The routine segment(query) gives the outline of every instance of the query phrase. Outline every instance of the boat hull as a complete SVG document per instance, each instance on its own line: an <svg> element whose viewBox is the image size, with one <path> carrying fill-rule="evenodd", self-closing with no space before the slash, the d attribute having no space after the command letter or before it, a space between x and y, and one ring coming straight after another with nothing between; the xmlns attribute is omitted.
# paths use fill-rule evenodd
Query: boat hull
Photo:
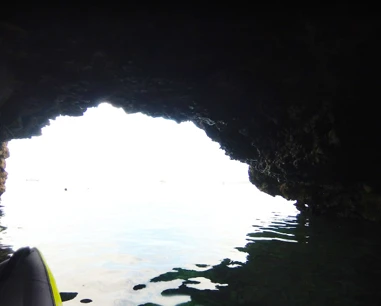
<svg viewBox="0 0 381 306"><path fill-rule="evenodd" d="M0 263L0 305L5 306L61 306L62 302L53 276L40 251L36 248L25 247L18 250L8 259Z"/></svg>

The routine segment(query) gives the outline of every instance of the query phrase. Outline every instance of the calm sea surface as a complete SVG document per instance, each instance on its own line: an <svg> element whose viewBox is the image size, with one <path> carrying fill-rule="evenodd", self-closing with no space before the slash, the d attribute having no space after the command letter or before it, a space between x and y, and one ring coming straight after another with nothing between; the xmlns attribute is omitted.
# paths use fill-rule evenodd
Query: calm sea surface
<svg viewBox="0 0 381 306"><path fill-rule="evenodd" d="M64 302L68 306L81 305L80 300L86 298L91 299L94 306L129 305L349 305L380 305L381 254L380 227L366 222L340 221L301 217L290 202L260 193L253 185L246 183L183 186L165 182L133 185L107 186L107 180L94 188L77 188L73 186L58 186L45 181L26 181L11 185L2 197L2 210L0 240L3 250L7 245L14 250L26 245L39 247L54 274L60 291L79 293L73 301ZM141 290L134 290L135 285L146 285Z"/></svg>

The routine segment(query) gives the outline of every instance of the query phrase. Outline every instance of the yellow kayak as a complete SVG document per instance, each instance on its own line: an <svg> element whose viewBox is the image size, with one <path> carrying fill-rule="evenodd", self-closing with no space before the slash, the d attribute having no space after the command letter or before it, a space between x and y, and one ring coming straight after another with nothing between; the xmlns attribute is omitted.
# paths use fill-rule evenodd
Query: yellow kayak
<svg viewBox="0 0 381 306"><path fill-rule="evenodd" d="M0 263L0 306L61 306L62 302L60 294L57 288L55 280L49 268L40 251L36 248L23 247L18 250L8 259Z"/></svg>

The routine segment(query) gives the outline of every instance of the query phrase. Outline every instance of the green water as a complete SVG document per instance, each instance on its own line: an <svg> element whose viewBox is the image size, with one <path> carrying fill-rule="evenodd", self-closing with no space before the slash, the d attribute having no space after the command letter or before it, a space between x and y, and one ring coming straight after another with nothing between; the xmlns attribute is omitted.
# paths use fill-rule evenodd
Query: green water
<svg viewBox="0 0 381 306"><path fill-rule="evenodd" d="M151 279L151 282L163 282L179 279L185 280L178 288L163 290L162 295L172 295L183 294L191 296L192 301L181 305L379 305L381 296L380 288L381 266L379 227L374 225L360 222L331 221L320 218L304 218L300 216L277 221L266 227L255 227L255 231L247 235L248 243L237 250L247 253L247 261L243 263L234 261L228 258L213 266L206 266L201 272L180 267ZM216 290L203 290L196 287L200 279L206 279L216 284Z"/></svg>

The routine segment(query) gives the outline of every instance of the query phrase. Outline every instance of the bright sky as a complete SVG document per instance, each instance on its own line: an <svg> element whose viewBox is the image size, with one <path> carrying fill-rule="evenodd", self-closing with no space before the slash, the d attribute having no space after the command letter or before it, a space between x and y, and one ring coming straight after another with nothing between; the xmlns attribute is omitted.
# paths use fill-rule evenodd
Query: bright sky
<svg viewBox="0 0 381 306"><path fill-rule="evenodd" d="M248 166L237 161L232 161L220 148L219 144L211 141L203 131L190 122L179 123L161 118L154 118L141 114L127 114L121 109L116 108L106 103L102 103L96 108L89 108L82 117L59 117L51 121L49 126L43 128L41 136L30 139L12 140L9 144L11 157L7 159L6 169L9 174L8 185L18 181L35 180L59 185L63 187L74 186L89 187L110 184L114 185L130 183L153 183L157 182L199 184L223 182L248 182Z"/></svg>

